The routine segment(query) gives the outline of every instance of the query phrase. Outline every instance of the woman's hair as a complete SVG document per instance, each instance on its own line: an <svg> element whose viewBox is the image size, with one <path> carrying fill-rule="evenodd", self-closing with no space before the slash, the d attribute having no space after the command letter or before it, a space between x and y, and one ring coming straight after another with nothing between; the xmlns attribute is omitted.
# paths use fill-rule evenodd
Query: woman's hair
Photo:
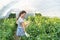
<svg viewBox="0 0 60 40"><path fill-rule="evenodd" d="M18 17L17 20L18 20L22 13L23 14L27 12L23 10L23 11L20 12Z"/></svg>

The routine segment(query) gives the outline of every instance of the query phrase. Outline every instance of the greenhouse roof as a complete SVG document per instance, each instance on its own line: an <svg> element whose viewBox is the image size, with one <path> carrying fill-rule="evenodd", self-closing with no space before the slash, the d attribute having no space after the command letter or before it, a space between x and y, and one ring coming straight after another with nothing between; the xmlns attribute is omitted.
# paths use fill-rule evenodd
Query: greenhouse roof
<svg viewBox="0 0 60 40"><path fill-rule="evenodd" d="M32 12L30 11L35 12L39 12L43 14L41 15L47 16L51 16L49 17L55 16L60 17L59 13L60 15L60 0L0 0L0 18L7 15L7 13L11 13L10 12L13 8L15 10L16 9L29 11ZM16 11L17 11L18 10L16 10Z"/></svg>

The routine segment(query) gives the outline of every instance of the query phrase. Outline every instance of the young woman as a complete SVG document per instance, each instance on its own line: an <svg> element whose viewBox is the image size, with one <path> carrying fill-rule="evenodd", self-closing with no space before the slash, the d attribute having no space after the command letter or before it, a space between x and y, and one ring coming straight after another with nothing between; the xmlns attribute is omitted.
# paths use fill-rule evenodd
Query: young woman
<svg viewBox="0 0 60 40"><path fill-rule="evenodd" d="M17 23L18 25L16 34L17 38L17 40L20 40L18 39L22 36L25 36L25 28L27 24L28 26L28 22L26 25L24 22L24 18L26 14L26 11L22 11L19 13L19 17L17 19Z"/></svg>

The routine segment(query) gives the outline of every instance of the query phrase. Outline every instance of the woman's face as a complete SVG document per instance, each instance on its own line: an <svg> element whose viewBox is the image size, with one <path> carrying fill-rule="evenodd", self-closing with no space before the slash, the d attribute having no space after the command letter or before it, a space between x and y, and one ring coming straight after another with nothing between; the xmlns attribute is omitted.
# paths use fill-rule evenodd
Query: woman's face
<svg viewBox="0 0 60 40"><path fill-rule="evenodd" d="M26 14L27 13L23 13L24 14L20 14L22 15L20 16L24 18Z"/></svg>

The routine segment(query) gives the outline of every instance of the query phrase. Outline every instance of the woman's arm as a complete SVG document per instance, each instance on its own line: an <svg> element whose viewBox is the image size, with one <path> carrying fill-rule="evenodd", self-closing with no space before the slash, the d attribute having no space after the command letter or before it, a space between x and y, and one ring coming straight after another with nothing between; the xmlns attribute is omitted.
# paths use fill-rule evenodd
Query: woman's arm
<svg viewBox="0 0 60 40"><path fill-rule="evenodd" d="M22 26L24 29L25 31L26 26L30 24L29 23L28 21L26 22L22 22Z"/></svg>
<svg viewBox="0 0 60 40"><path fill-rule="evenodd" d="M24 29L25 32L25 26L26 26L24 22L21 23L21 24Z"/></svg>

